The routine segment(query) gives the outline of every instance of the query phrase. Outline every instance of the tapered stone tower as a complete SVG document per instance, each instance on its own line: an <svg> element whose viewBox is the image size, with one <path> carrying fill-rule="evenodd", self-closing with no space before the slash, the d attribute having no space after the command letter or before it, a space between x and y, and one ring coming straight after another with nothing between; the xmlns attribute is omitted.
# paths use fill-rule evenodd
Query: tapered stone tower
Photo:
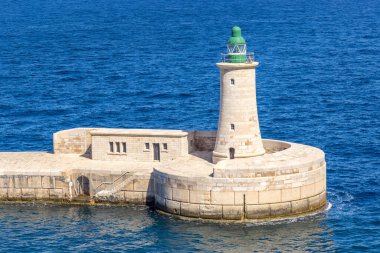
<svg viewBox="0 0 380 253"><path fill-rule="evenodd" d="M246 52L246 44L244 39L241 35L241 29L236 26L232 28L232 36L229 40L227 45L228 53L224 58L223 62L217 63L217 65L220 69L220 102L219 121L215 147L213 153L213 163L226 159L234 159L251 157L261 155L265 153L261 137L257 110L256 93L256 82L255 69L258 63L254 61L252 54Z"/></svg>

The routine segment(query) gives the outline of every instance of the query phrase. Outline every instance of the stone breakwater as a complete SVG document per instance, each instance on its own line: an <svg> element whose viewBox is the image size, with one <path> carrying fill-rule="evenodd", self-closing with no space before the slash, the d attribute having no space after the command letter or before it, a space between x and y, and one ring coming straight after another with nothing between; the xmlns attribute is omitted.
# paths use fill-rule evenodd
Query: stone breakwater
<svg viewBox="0 0 380 253"><path fill-rule="evenodd" d="M216 133L204 131L189 131L190 153L162 162L152 161L148 162L121 160L91 160L91 139L88 134L94 129L73 129L56 133L54 137L56 153L36 152L0 153L0 201L49 201L71 203L75 202L90 203L109 203L151 205L161 211L185 217L224 220L243 220L276 218L296 215L317 210L326 205L326 165L323 151L313 147L292 143L270 140L263 140L263 145L266 151L264 155L251 158L219 161L216 165L211 162Z"/></svg>
<svg viewBox="0 0 380 253"><path fill-rule="evenodd" d="M323 152L318 149L298 144L279 142L271 140L264 140L264 147L268 148L276 144L289 145L287 149L265 155L259 158L249 159L240 163L232 165L230 161L226 161L209 170L210 176L198 174L193 170L189 173L179 163L177 167L170 165L154 170L155 203L156 207L165 212L188 217L230 220L276 218L304 213L319 209L326 205L326 165Z"/></svg>

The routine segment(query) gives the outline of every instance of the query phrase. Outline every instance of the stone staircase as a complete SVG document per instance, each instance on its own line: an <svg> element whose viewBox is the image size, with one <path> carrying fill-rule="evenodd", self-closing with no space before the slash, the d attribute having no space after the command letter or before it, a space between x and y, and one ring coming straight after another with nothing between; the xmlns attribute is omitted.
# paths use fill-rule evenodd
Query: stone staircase
<svg viewBox="0 0 380 253"><path fill-rule="evenodd" d="M112 182L104 182L101 184L95 189L96 193L93 198L97 201L105 201L112 202L117 199L117 193L127 185L132 182L134 178L132 172L128 171L129 172L125 172L120 176Z"/></svg>

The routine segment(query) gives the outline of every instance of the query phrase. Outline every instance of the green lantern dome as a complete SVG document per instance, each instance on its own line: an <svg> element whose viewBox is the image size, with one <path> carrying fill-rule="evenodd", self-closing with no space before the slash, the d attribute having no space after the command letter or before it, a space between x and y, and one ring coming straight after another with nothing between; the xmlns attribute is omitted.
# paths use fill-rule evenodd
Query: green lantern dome
<svg viewBox="0 0 380 253"><path fill-rule="evenodd" d="M232 29L232 35L228 41L227 47L228 51L228 62L231 63L245 63L247 59L246 56L246 44L245 40L242 36L240 27L236 26L235 25Z"/></svg>
<svg viewBox="0 0 380 253"><path fill-rule="evenodd" d="M241 32L241 28L237 26L234 26L232 29L232 34L228 42L228 44L244 44L246 43L244 38L242 37Z"/></svg>

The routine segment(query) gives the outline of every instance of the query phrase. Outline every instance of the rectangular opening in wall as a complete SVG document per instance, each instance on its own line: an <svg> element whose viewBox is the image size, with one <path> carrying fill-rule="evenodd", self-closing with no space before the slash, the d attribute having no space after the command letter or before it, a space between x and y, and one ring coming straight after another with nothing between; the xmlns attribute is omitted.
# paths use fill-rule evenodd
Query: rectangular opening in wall
<svg viewBox="0 0 380 253"><path fill-rule="evenodd" d="M232 124L231 123L230 128L233 132L235 130L235 126L236 125Z"/></svg>
<svg viewBox="0 0 380 253"><path fill-rule="evenodd" d="M109 142L109 152L113 153L114 151L114 147L113 142Z"/></svg>
<svg viewBox="0 0 380 253"><path fill-rule="evenodd" d="M126 143L124 142L122 143L123 153L126 153L127 148L126 147Z"/></svg>
<svg viewBox="0 0 380 253"><path fill-rule="evenodd" d="M234 79L230 79L230 85L235 85L235 80Z"/></svg>
<svg viewBox="0 0 380 253"><path fill-rule="evenodd" d="M145 149L148 150L150 149L150 144L149 143L145 143Z"/></svg>
<svg viewBox="0 0 380 253"><path fill-rule="evenodd" d="M116 149L117 153L120 153L120 142L116 142Z"/></svg>
<svg viewBox="0 0 380 253"><path fill-rule="evenodd" d="M168 150L168 146L167 143L163 143L163 150Z"/></svg>
<svg viewBox="0 0 380 253"><path fill-rule="evenodd" d="M153 147L154 159L156 161L160 161L160 147L159 143L153 143Z"/></svg>

